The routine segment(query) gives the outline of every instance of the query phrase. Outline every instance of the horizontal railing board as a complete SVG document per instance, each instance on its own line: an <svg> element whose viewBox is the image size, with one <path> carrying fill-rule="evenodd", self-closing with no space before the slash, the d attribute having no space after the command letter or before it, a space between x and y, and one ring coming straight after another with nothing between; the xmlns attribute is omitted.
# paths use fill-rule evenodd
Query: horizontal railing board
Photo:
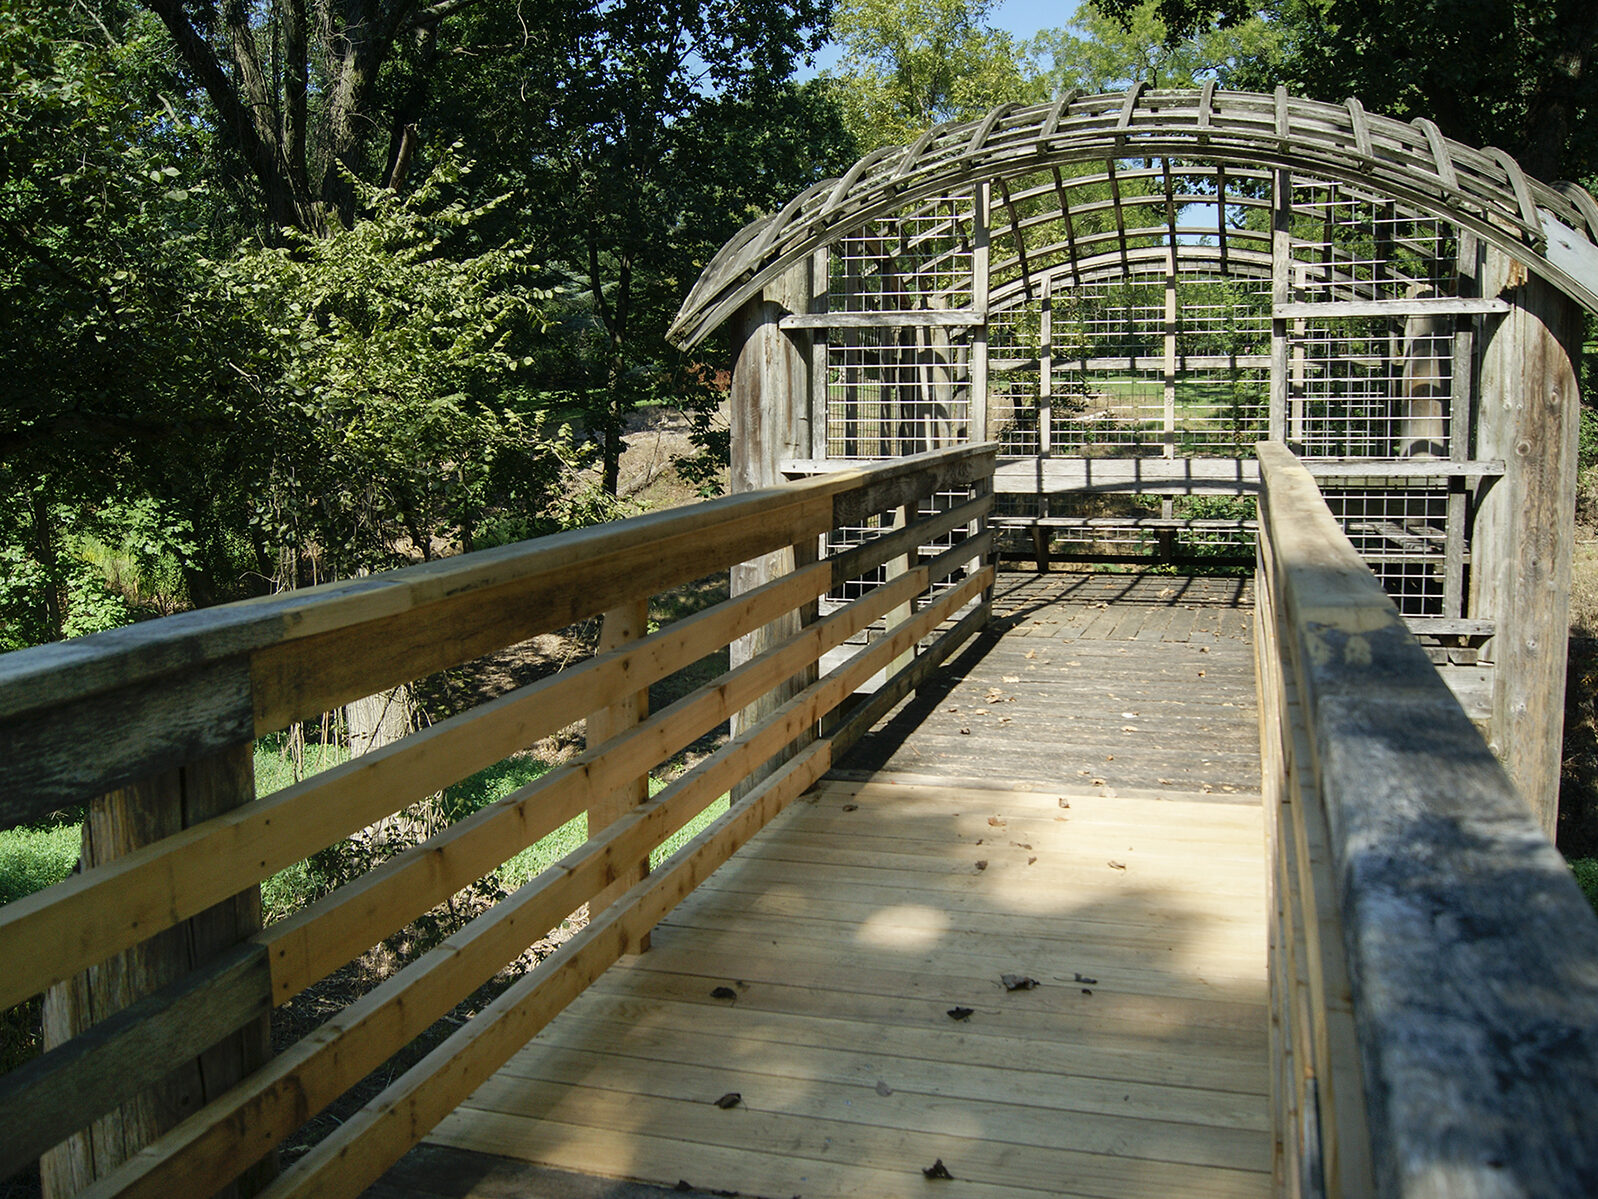
<svg viewBox="0 0 1598 1199"><path fill-rule="evenodd" d="M923 571L872 592L761 655L693 691L610 741L589 748L564 767L531 783L404 852L261 935L271 944L273 1001L279 1004L381 938L459 890L584 810L592 795L651 768L724 720L775 680L787 677L870 624L904 597L945 576L972 550L962 545L925 564Z"/></svg>
<svg viewBox="0 0 1598 1199"><path fill-rule="evenodd" d="M1473 1196L1598 1193L1598 1143L1590 1134L1584 1110L1598 1083L1598 920L1507 776L1331 517L1310 478L1281 446L1260 445L1278 579L1326 808L1355 1003L1375 1172L1383 1193Z"/></svg>
<svg viewBox="0 0 1598 1199"><path fill-rule="evenodd" d="M480 1085L598 974L635 945L657 922L766 823L825 773L832 761L831 740L822 737L804 749L675 855L662 870L633 888L555 955L568 958L564 970L535 969L297 1163L265 1193L271 1199L297 1195L356 1196ZM993 580L990 567L940 597L933 605L864 650L825 679L840 682L844 671L862 679L908 648ZM853 690L852 681L838 691Z"/></svg>
<svg viewBox="0 0 1598 1199"><path fill-rule="evenodd" d="M278 1057L234 1091L178 1127L101 1184L106 1195L165 1197L178 1184L209 1190L222 1185L446 1011L551 926L726 791L732 782L805 730L879 667L899 643L924 634L937 619L992 577L990 572L962 584L902 629L868 647L701 763L695 770L616 823L440 947L334 1018L324 1029ZM503 927L520 909L527 909L515 929ZM948 568L958 563L950 550ZM826 769L817 765L811 781Z"/></svg>
<svg viewBox="0 0 1598 1199"><path fill-rule="evenodd" d="M260 800L0 908L0 958L19 964L0 979L0 1006L8 1006L225 898L417 799L463 778L577 718L570 706L592 707L598 679L636 690L641 677L662 677L667 663L632 670L664 645L686 640L689 649L667 661L685 665L722 643L720 633L696 643L692 632L715 627L709 613L679 621L640 643L466 712ZM344 938L328 939L325 929L319 937L285 934L273 947L274 994L281 1000L349 958ZM830 584L831 568L822 562L726 604L746 615L734 629L750 629L820 594ZM709 715L694 714L692 738L726 717L727 694L750 703L761 691L736 680L754 676L755 662L724 678L724 695L693 694ZM672 746L650 760L623 765L594 754L595 767L620 784L631 765L644 771L678 747ZM629 732L627 745L681 717L686 699ZM859 618L844 609L831 624L813 625L807 636L821 638ZM892 583L883 594L910 596L920 571ZM443 898L457 889L437 880L417 893ZM874 591L870 610L881 616L883 596ZM787 650L794 671L803 667L802 654ZM383 886L384 870L367 887ZM369 940L349 950L356 954L374 942Z"/></svg>
<svg viewBox="0 0 1598 1199"><path fill-rule="evenodd" d="M61 706L0 723L0 828L14 827L127 784L152 772L152 765L185 761L254 739L249 661L239 654L161 679L160 685L120 689L71 701Z"/></svg>
<svg viewBox="0 0 1598 1199"><path fill-rule="evenodd" d="M171 617L0 656L0 773L0 828L32 819L168 765L174 751L191 756L240 742L238 660L248 661L254 735L262 735L349 701L605 611L625 596L664 589L826 531L834 524L832 509L862 487L914 492L914 478L928 471L938 480L983 474L995 447L980 445L928 452L877 468L853 467L798 486L754 492L357 579ZM170 720L140 722L141 705L168 704ZM203 687L203 666L235 660L209 688ZM84 763L104 762L109 768L86 779Z"/></svg>
<svg viewBox="0 0 1598 1199"><path fill-rule="evenodd" d="M205 964L198 970L112 1014L64 1044L16 1068L0 1080L0 1177L9 1177L91 1121L168 1075L175 1062L192 1060L240 1028L271 1011L267 952L259 945L247 943Z"/></svg>
<svg viewBox="0 0 1598 1199"><path fill-rule="evenodd" d="M1252 494L1258 491L1259 470L1255 459L1219 457L1164 458L1160 457L1108 458L1056 455L1048 456L1006 456L997 458L993 486L996 493L1031 494L1079 491ZM1302 463L1315 478L1332 480L1486 478L1502 476L1506 465L1500 460L1310 458ZM837 468L837 461L821 459L786 459L779 466L786 475L796 478L815 476Z"/></svg>

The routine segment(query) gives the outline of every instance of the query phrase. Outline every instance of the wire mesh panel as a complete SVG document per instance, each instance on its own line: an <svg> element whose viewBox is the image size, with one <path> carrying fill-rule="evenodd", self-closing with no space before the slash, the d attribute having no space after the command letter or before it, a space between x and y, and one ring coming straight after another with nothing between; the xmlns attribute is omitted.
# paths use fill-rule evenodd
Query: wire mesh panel
<svg viewBox="0 0 1598 1199"><path fill-rule="evenodd" d="M1454 345L1452 317L1413 316L1400 320L1353 318L1299 321L1303 327L1290 335L1290 355L1295 387L1290 440L1300 446L1304 457L1408 458L1421 455L1448 458L1452 449L1451 394Z"/></svg>
<svg viewBox="0 0 1598 1199"><path fill-rule="evenodd" d="M970 410L970 345L969 330L921 327L834 329L827 343L827 457L835 459L891 458L969 441Z"/></svg>
<svg viewBox="0 0 1598 1199"><path fill-rule="evenodd" d="M937 198L906 212L868 224L863 230L834 244L829 255L828 309L837 312L874 312L969 308L971 303L974 204L970 195Z"/></svg>
<svg viewBox="0 0 1598 1199"><path fill-rule="evenodd" d="M1329 508L1362 558L1368 563L1403 615L1413 617L1444 615L1445 566L1447 535L1447 494L1431 483L1391 479L1366 481L1356 487L1323 482L1322 490Z"/></svg>

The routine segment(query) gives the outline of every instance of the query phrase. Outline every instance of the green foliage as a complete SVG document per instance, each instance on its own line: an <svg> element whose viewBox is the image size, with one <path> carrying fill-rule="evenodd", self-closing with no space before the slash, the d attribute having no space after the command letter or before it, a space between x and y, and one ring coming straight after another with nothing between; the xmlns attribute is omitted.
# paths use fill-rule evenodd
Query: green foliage
<svg viewBox="0 0 1598 1199"><path fill-rule="evenodd" d="M1161 16L1159 0L1144 0L1115 18L1085 3L1067 28L1042 31L1026 45L1053 96L1075 89L1087 94L1120 90L1140 81L1153 88L1195 87L1208 78L1228 86L1242 64L1273 56L1281 38L1276 26L1256 15L1226 27L1206 27L1178 36Z"/></svg>
<svg viewBox="0 0 1598 1199"><path fill-rule="evenodd" d="M845 51L835 76L845 107L846 123L864 151L879 146L910 143L935 123L971 119L1004 101L1031 101L1042 97L1037 79L1022 68L1021 48L1010 35L987 24L993 0L839 0L833 16L833 36Z"/></svg>
<svg viewBox="0 0 1598 1199"><path fill-rule="evenodd" d="M1572 858L1568 863L1584 895L1593 907L1598 911L1598 858Z"/></svg>
<svg viewBox="0 0 1598 1199"><path fill-rule="evenodd" d="M566 431L554 429L515 381L531 345L548 327L541 310L551 292L533 285L528 250L481 244L479 228L504 199L473 207L460 194L467 168L448 157L418 189L403 197L355 182L365 219L320 239L291 233L284 248L258 247L214 266L220 302L237 305L260 336L236 367L257 394L257 416L272 428L275 441L269 490L255 516L269 540L321 552L324 569L338 576L433 554L437 542L471 548L477 529L503 507L534 518L565 492L557 484L573 462Z"/></svg>
<svg viewBox="0 0 1598 1199"><path fill-rule="evenodd" d="M81 830L75 823L49 827L19 827L0 832L0 904L8 903L62 881L71 874L78 860L81 846Z"/></svg>
<svg viewBox="0 0 1598 1199"><path fill-rule="evenodd" d="M1280 41L1234 71L1235 84L1266 90L1283 83L1294 93L1334 102L1357 95L1370 110L1402 118L1429 117L1447 134L1471 144L1504 146L1535 178L1581 178L1598 169L1598 127L1588 118L1598 100L1598 6L1587 0L1470 0L1464 4L1414 3L1409 0L1269 0L1262 4L1225 0L1157 0L1154 8L1176 37L1201 33L1215 25L1242 26L1262 10ZM1142 0L1091 0L1097 9L1126 24L1148 7Z"/></svg>

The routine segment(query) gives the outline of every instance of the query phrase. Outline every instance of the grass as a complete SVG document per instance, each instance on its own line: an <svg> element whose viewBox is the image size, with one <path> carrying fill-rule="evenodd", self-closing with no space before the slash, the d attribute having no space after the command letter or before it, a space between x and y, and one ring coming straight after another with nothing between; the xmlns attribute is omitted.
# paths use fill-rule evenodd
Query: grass
<svg viewBox="0 0 1598 1199"><path fill-rule="evenodd" d="M8 903L61 881L71 874L80 854L81 832L77 824L43 828L23 827L0 832L0 904Z"/></svg>
<svg viewBox="0 0 1598 1199"><path fill-rule="evenodd" d="M1598 911L1598 858L1590 857L1570 859L1568 863L1581 889L1591 905Z"/></svg>

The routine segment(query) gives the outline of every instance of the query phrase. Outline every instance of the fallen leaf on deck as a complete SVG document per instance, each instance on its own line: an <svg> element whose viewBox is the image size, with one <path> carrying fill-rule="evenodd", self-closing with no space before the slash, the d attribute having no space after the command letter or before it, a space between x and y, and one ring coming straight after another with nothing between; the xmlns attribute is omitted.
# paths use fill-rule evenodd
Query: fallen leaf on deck
<svg viewBox="0 0 1598 1199"><path fill-rule="evenodd" d="M736 992L732 988L725 986L718 986L710 992L711 998L736 1000L738 996Z"/></svg>
<svg viewBox="0 0 1598 1199"><path fill-rule="evenodd" d="M983 871L988 867L988 860L977 860L975 863L975 869L979 872Z"/></svg>
<svg viewBox="0 0 1598 1199"><path fill-rule="evenodd" d="M1175 781L1169 778L1161 777L1157 779L1157 783L1164 785L1173 785Z"/></svg>
<svg viewBox="0 0 1598 1199"><path fill-rule="evenodd" d="M1138 729L1134 726L1126 725L1122 727L1121 731L1128 733L1138 732Z"/></svg>
<svg viewBox="0 0 1598 1199"><path fill-rule="evenodd" d="M953 1180L953 1177L939 1157L932 1166L923 1168L922 1172L927 1179L944 1180Z"/></svg>
<svg viewBox="0 0 1598 1199"><path fill-rule="evenodd" d="M858 805L856 804L851 803L842 805L842 812L852 812L858 810Z"/></svg>
<svg viewBox="0 0 1598 1199"><path fill-rule="evenodd" d="M1124 863L1114 860L1110 860L1107 865L1112 869L1124 871L1127 867Z"/></svg>
<svg viewBox="0 0 1598 1199"><path fill-rule="evenodd" d="M989 817L987 822L990 826L997 827L1004 827L1006 823L1004 818L995 815Z"/></svg>
<svg viewBox="0 0 1598 1199"><path fill-rule="evenodd" d="M1073 976L1073 981L1083 984L1090 985L1097 985L1098 981L1096 978L1088 977L1074 971Z"/></svg>
<svg viewBox="0 0 1598 1199"><path fill-rule="evenodd" d="M1016 847L1031 851L1030 850L1034 847L1030 844L1016 841L1012 841L1011 844Z"/></svg>
<svg viewBox="0 0 1598 1199"><path fill-rule="evenodd" d="M1037 658L1037 650L1029 650L1025 656L1029 661Z"/></svg>
<svg viewBox="0 0 1598 1199"><path fill-rule="evenodd" d="M1101 787L1106 785L1106 780L1102 778L1094 778L1090 780L1092 785Z"/></svg>
<svg viewBox="0 0 1598 1199"><path fill-rule="evenodd" d="M893 1089L883 1081L878 1080L875 1087L876 1092L879 1096L886 1097L893 1094Z"/></svg>
<svg viewBox="0 0 1598 1199"><path fill-rule="evenodd" d="M957 1021L965 1021L974 1013L974 1009L957 1006L948 1010L947 1015L951 1018Z"/></svg>
<svg viewBox="0 0 1598 1199"><path fill-rule="evenodd" d="M1069 809L1070 807L1068 800L1063 797L1059 797L1057 800L1058 806L1063 809Z"/></svg>
<svg viewBox="0 0 1598 1199"><path fill-rule="evenodd" d="M1034 864L1038 860L1036 856L1032 856L1028 858L1027 864L1030 865Z"/></svg>
<svg viewBox="0 0 1598 1199"><path fill-rule="evenodd" d="M1007 991L1030 990L1038 986L1037 980L1029 976L1010 973L1001 975L1001 980Z"/></svg>
<svg viewBox="0 0 1598 1199"><path fill-rule="evenodd" d="M958 730L961 735L969 735L971 731L969 727L962 727Z"/></svg>
<svg viewBox="0 0 1598 1199"><path fill-rule="evenodd" d="M738 1105L741 1101L741 1093L735 1092L730 1092L725 1094L715 1101L716 1106L724 1110L730 1109Z"/></svg>
<svg viewBox="0 0 1598 1199"><path fill-rule="evenodd" d="M1001 676L1001 681L1005 683L1017 683L1021 681L1020 676Z"/></svg>

